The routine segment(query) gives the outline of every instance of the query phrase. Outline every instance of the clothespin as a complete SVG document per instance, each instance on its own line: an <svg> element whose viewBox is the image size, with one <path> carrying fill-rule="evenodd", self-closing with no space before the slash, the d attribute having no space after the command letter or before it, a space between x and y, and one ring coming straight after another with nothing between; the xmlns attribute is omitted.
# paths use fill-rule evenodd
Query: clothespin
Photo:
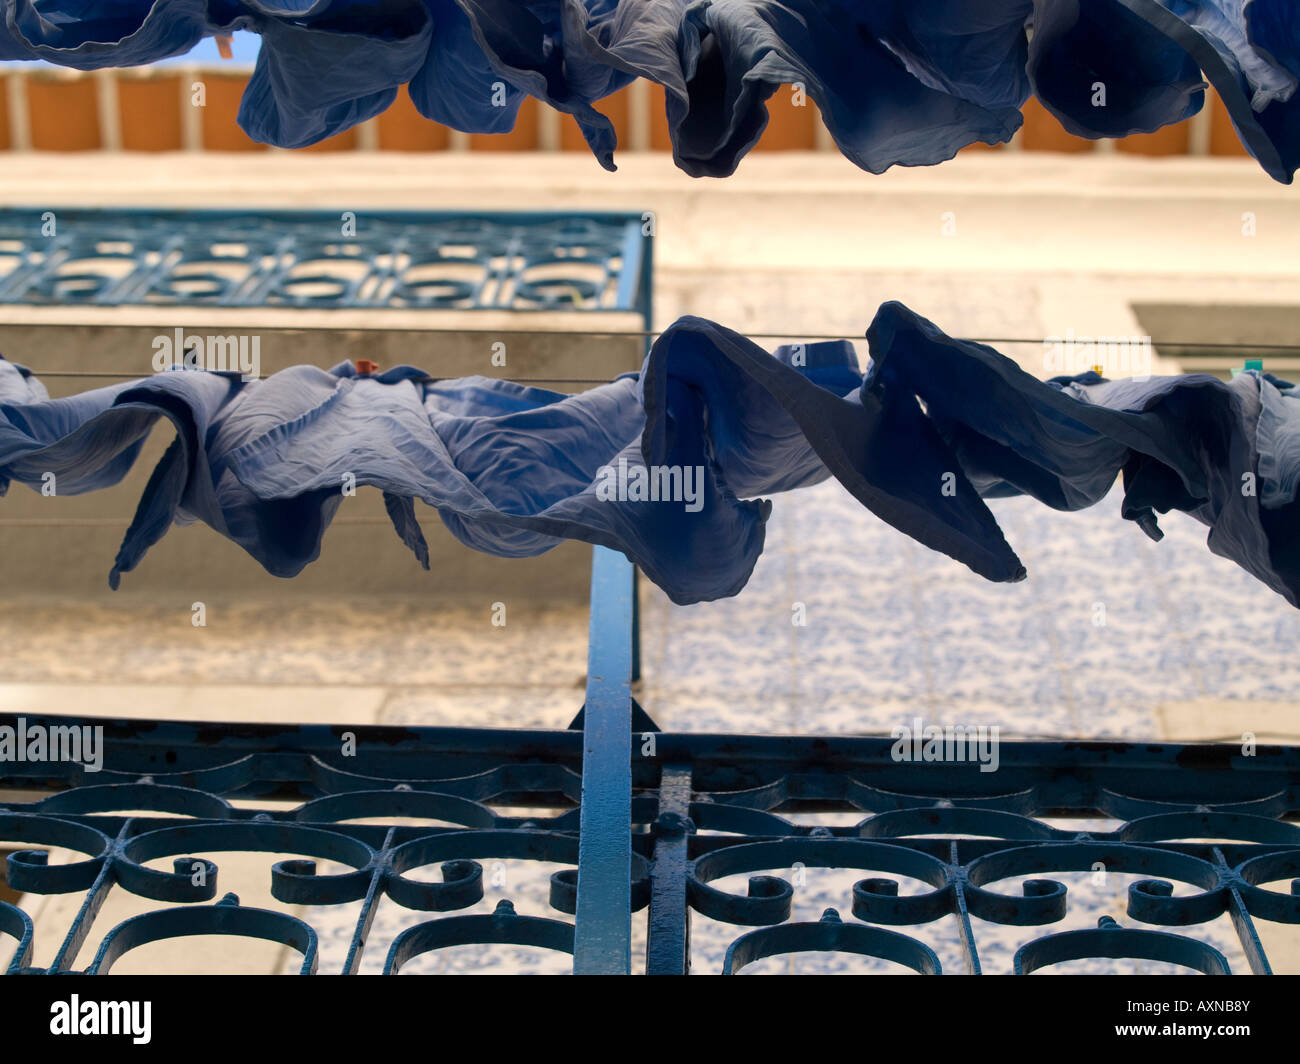
<svg viewBox="0 0 1300 1064"><path fill-rule="evenodd" d="M362 376L371 375L378 372L380 368L377 362L367 359L355 359L354 364L357 374Z"/></svg>
<svg viewBox="0 0 1300 1064"><path fill-rule="evenodd" d="M1263 359L1248 359L1243 362L1243 367L1239 368L1234 367L1231 371L1231 375L1234 379L1242 373L1252 371L1263 372Z"/></svg>
<svg viewBox="0 0 1300 1064"><path fill-rule="evenodd" d="M1103 366L1095 364L1091 368L1092 372L1099 376L1104 376L1103 371Z"/></svg>
<svg viewBox="0 0 1300 1064"><path fill-rule="evenodd" d="M224 60L229 60L233 58L232 41L230 36L216 36L215 41L220 57Z"/></svg>

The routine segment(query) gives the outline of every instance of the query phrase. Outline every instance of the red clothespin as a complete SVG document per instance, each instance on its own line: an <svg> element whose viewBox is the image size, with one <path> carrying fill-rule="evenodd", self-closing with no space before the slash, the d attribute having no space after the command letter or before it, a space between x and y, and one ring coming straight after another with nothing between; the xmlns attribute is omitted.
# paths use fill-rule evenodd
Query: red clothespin
<svg viewBox="0 0 1300 1064"><path fill-rule="evenodd" d="M358 375L371 375L378 372L380 368L377 362L367 359L355 359L354 366Z"/></svg>
<svg viewBox="0 0 1300 1064"><path fill-rule="evenodd" d="M224 60L229 60L233 58L232 43L230 36L216 36L215 41L220 57Z"/></svg>

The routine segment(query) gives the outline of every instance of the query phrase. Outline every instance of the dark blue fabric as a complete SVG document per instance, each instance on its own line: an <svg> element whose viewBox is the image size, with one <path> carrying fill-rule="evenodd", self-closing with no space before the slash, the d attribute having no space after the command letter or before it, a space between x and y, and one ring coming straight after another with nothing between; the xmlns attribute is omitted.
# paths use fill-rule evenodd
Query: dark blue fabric
<svg viewBox="0 0 1300 1064"><path fill-rule="evenodd" d="M421 68L409 85L409 93L416 108L427 118L463 132L486 134L506 133L513 129L519 108L528 94L499 75L475 38L473 25L456 0L426 0L432 16L431 45Z"/></svg>
<svg viewBox="0 0 1300 1064"><path fill-rule="evenodd" d="M287 148L315 143L384 111L404 84L421 114L465 132L496 133L511 129L527 94L574 116L600 164L613 168L615 127L594 105L638 76L663 85L676 164L695 176L728 176L767 126L769 102L782 85L802 84L843 154L868 171L941 162L972 142L1001 143L1014 134L1030 91L1074 134L1092 138L1150 131L1187 118L1204 104L1202 72L1221 95L1242 141L1272 177L1289 183L1300 161L1300 18L1292 0L203 0L30 0L1 0L0 59L42 59L83 69L142 64L186 52L205 35L245 28L262 34L263 45L238 118L250 137Z"/></svg>
<svg viewBox="0 0 1300 1064"><path fill-rule="evenodd" d="M1204 105L1203 83L1196 64L1184 49L1118 0L1034 0L1034 33L1028 51L1028 71L1035 95L1069 132L1082 137L1123 137L1133 133L1147 133L1188 118Z"/></svg>
<svg viewBox="0 0 1300 1064"><path fill-rule="evenodd" d="M386 111L395 99L399 88L416 76L428 55L432 24L423 0L358 0L350 4L336 0L243 0L252 14L248 27L264 38L253 74L241 102L237 121L252 139L290 149L310 145Z"/></svg>
<svg viewBox="0 0 1300 1064"><path fill-rule="evenodd" d="M1156 515L1178 508L1210 527L1208 545L1213 552L1235 561L1295 605L1300 605L1300 507L1294 500L1300 469L1300 397L1289 383L1251 371L1227 383L1203 374L1105 381L1092 373L1042 383L987 346L952 339L898 303L883 305L869 332L873 362L864 390L897 388L924 401L929 419L975 487L986 498L1026 493L1059 510L1074 510L1099 502L1121 472L1124 480L1123 516L1138 523L1153 540L1161 538Z"/></svg>
<svg viewBox="0 0 1300 1064"><path fill-rule="evenodd" d="M761 551L770 503L761 497L835 478L880 519L992 580L1019 581L1026 573L983 499L1024 493L1062 511L1093 505L1123 477L1122 514L1159 539L1158 514L1181 509L1209 526L1209 546L1300 606L1300 398L1288 383L1250 371L1228 383L1203 375L1105 381L1092 373L1042 382L987 346L951 338L898 303L887 303L867 331L873 359L864 377L850 343L782 347L774 356L730 330L702 319L682 318L656 341L642 369L574 397L483 377L437 382L409 366L362 378L346 362L328 372L304 365L249 383L234 375L179 370L54 401L21 369L0 360L0 488L12 480L40 489L45 472L56 473L59 496L108 487L125 476L151 428L166 418L178 434L149 482L109 578L114 585L175 522L201 520L247 549L269 572L290 577L314 559L348 482L381 488L397 533L427 567L429 558L412 500L432 505L459 541L509 558L539 554L567 537L622 550L679 604L734 595L744 586ZM616 468L627 478L664 469L700 469L698 509L682 498L652 502L601 493Z"/></svg>
<svg viewBox="0 0 1300 1064"><path fill-rule="evenodd" d="M4 33L0 34L0 60L35 59L84 70L145 64L187 53L206 36L228 30L228 26L210 20L207 0L61 0L57 4L30 0L4 0Z"/></svg>
<svg viewBox="0 0 1300 1064"><path fill-rule="evenodd" d="M959 149L977 140L992 144L1008 140L1022 122L1018 110L1023 98L990 108L930 86L910 72L879 31L890 30L896 35L907 20L893 4L870 5L836 0L698 0L687 9L681 32L685 90L669 92L667 112L677 164L694 176L727 176L757 140L768 122L766 103L781 85L801 84L819 108L827 127L842 152L857 165L876 174L893 165L925 165L951 158Z"/></svg>
<svg viewBox="0 0 1300 1064"><path fill-rule="evenodd" d="M1221 97L1242 143L1271 177L1289 184L1300 164L1300 109L1295 68L1300 26L1293 14L1282 14L1277 6L1256 1L1245 5L1241 0L1120 0L1129 9L1170 38L1192 57ZM1266 52L1250 44L1256 37L1262 38ZM1260 19L1258 29L1251 23Z"/></svg>
<svg viewBox="0 0 1300 1064"><path fill-rule="evenodd" d="M567 17L575 27L606 18L609 0L456 0L471 25L474 40L500 80L545 102L560 111L573 114L596 158L607 169L612 169L616 136L612 122L591 104L626 86L634 78L591 57L578 48L567 48L564 26ZM656 20L662 14L643 7L641 13ZM435 66L430 75L436 80L440 74Z"/></svg>
<svg viewBox="0 0 1300 1064"><path fill-rule="evenodd" d="M1300 6L1292 0L1246 0L1245 10L1248 36L1251 44L1264 56L1296 77L1300 77Z"/></svg>

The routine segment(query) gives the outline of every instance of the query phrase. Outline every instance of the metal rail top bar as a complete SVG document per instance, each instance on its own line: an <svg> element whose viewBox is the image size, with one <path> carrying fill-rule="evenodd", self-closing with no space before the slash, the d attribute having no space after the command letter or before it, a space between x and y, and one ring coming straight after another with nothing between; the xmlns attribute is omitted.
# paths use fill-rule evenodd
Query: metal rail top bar
<svg viewBox="0 0 1300 1064"><path fill-rule="evenodd" d="M407 223L422 221L498 221L519 223L593 220L614 223L634 221L641 225L650 212L642 211L553 209L549 210L445 209L400 209L341 206L337 209L316 207L306 208L253 205L242 207L187 207L181 208L144 206L98 207L94 206L46 204L42 205L11 205L0 208L0 222L16 217L34 216L38 221L44 212L53 212L56 216L149 218L172 217L183 220L238 219L244 221L279 220L301 221L322 218L335 222L344 211L356 214L358 221L369 219Z"/></svg>
<svg viewBox="0 0 1300 1064"><path fill-rule="evenodd" d="M342 733L353 733L357 747L381 765L389 761L397 768L405 757L527 760L541 757L581 762L581 739L573 730L413 726L199 722L179 719L129 719L78 715L77 725L104 727L105 749L129 764L131 750L174 753L155 773L159 782L168 775L168 766L182 772L203 761L219 763L256 753L293 752L319 757L337 753ZM1259 744L1251 757L1240 753L1240 744L1139 741L1020 741L1000 740L1000 773L1007 769L1092 772L1186 771L1279 780L1300 772L1300 746ZM705 773L719 765L742 765L755 777L792 771L868 771L898 764L891 754L895 738L867 735L734 734L703 732L655 731L658 760L665 760L664 751L690 761ZM0 726L14 726L19 719L46 727L69 723L70 717L0 712ZM47 764L39 768L58 773L62 788L80 782L76 765ZM38 766L5 761L0 777L9 780L36 770ZM135 775L129 769L118 773L106 765L96 783ZM952 770L952 765L930 767L936 777ZM916 763L910 767L918 772L928 767Z"/></svg>

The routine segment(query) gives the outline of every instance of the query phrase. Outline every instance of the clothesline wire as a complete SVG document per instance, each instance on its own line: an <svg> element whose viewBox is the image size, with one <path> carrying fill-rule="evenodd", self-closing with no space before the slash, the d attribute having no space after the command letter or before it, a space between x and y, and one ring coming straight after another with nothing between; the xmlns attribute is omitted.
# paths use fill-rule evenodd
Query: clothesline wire
<svg viewBox="0 0 1300 1064"><path fill-rule="evenodd" d="M1196 342L1192 341L1152 341L1152 347L1159 349L1175 348L1182 349L1228 351L1300 352L1300 344L1269 344ZM61 370L42 371L31 368L31 373L38 378L96 378L120 380L148 376L137 369L130 371L89 371ZM1115 337L1081 338L996 338L974 337L969 339L974 342L993 344L1043 345L1067 342L1083 345L1099 340L1112 341ZM637 338L657 337L662 333L649 331L608 331L547 330L543 335L601 336ZM514 377L509 379L516 383L557 384L601 383L609 378L536 378ZM478 332L495 335L512 335L511 330L418 330L433 333L449 332L453 333ZM847 338L839 334L802 334L806 340L838 340ZM794 333L747 333L748 337L766 339L791 337ZM429 377L427 381L434 382L450 379Z"/></svg>
<svg viewBox="0 0 1300 1064"><path fill-rule="evenodd" d="M124 373L105 371L62 371L40 372L32 369L32 376L39 378L97 378L121 380L150 377L157 374L143 374L139 372ZM610 377L588 378L535 378L514 377L498 379L515 383L541 383L564 384L609 383ZM425 383L435 383L458 378L447 378L427 377L417 379Z"/></svg>
<svg viewBox="0 0 1300 1064"><path fill-rule="evenodd" d="M1143 336L1120 336L1109 334L1095 336L1071 335L1039 338L1011 337L959 337L966 341L986 344L1049 345L1068 343L1079 346L1086 346L1098 343L1105 345L1143 341L1158 349L1300 352L1300 344L1158 340ZM380 326L364 330L368 332L387 332L398 331L434 335L464 335L572 337L601 338L653 339L662 336L666 330L588 330L558 329L534 330L502 328L426 328L403 330ZM743 335L752 339L782 339L796 342L848 340L856 342L865 340L865 336L852 336L844 333L764 332L747 332ZM194 336L200 335L200 331L217 331L227 327L215 325L195 328ZM98 375L91 372L75 374L82 376ZM52 371L42 375L55 375Z"/></svg>

